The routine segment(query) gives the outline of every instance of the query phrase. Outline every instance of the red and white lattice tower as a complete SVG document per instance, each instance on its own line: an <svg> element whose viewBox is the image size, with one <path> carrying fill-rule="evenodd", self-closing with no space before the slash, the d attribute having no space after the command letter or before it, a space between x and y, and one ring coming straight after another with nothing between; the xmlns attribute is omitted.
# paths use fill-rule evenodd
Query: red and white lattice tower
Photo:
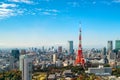
<svg viewBox="0 0 120 80"><path fill-rule="evenodd" d="M82 40L81 31L81 27L80 29L79 40L79 44L77 54L75 62L75 65L80 65L84 66L85 64L85 60L82 53ZM81 25L81 24L80 23L80 25Z"/></svg>

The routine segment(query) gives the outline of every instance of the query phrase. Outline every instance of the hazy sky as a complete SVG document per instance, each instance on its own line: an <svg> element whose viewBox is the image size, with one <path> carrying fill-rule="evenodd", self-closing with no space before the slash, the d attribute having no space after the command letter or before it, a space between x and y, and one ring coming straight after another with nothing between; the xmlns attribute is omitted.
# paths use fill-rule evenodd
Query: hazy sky
<svg viewBox="0 0 120 80"><path fill-rule="evenodd" d="M66 45L68 40L73 40L74 42L75 47L77 47L78 42L79 30L79 23L81 20L82 26L82 39L83 39L82 43L83 47L103 47L107 45L107 41L109 40L113 40L120 39L120 0L0 0L0 47L22 47L41 46L46 45L50 46L59 45Z"/></svg>

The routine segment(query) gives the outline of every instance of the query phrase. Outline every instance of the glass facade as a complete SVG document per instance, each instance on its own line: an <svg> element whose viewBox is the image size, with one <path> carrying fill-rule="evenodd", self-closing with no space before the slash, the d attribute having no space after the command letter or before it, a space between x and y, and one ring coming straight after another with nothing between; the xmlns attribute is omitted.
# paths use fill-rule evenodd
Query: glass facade
<svg viewBox="0 0 120 80"><path fill-rule="evenodd" d="M113 47L113 42L112 41L108 41L107 48L109 52L109 50L112 51Z"/></svg>
<svg viewBox="0 0 120 80"><path fill-rule="evenodd" d="M116 50L120 50L120 40L116 40L115 43L115 48Z"/></svg>

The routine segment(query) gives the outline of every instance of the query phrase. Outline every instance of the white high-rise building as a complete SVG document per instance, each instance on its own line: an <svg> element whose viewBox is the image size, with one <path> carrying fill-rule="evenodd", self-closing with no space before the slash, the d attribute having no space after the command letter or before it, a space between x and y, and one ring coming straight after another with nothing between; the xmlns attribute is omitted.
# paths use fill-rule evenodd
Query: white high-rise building
<svg viewBox="0 0 120 80"><path fill-rule="evenodd" d="M20 55L19 60L19 70L22 71L23 69L23 59L24 59L26 55Z"/></svg>
<svg viewBox="0 0 120 80"><path fill-rule="evenodd" d="M32 58L28 55L21 55L20 58L20 67L19 65L20 71L22 71L22 80L32 80Z"/></svg>
<svg viewBox="0 0 120 80"><path fill-rule="evenodd" d="M53 62L55 63L57 60L57 55L55 54L53 54Z"/></svg>
<svg viewBox="0 0 120 80"><path fill-rule="evenodd" d="M68 53L71 54L73 53L73 41L68 41Z"/></svg>
<svg viewBox="0 0 120 80"><path fill-rule="evenodd" d="M32 80L32 59L30 58L25 58L24 61L23 65L24 63L24 66L23 69L24 67L23 72L23 80Z"/></svg>

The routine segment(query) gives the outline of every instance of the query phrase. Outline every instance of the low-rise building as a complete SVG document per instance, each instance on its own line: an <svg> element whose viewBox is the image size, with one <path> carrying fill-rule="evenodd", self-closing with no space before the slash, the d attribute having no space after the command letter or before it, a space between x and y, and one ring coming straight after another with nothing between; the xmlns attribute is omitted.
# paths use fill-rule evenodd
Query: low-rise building
<svg viewBox="0 0 120 80"><path fill-rule="evenodd" d="M112 68L110 67L106 67L100 66L96 68L88 68L88 73L94 73L95 75L106 76L110 76L112 72Z"/></svg>
<svg viewBox="0 0 120 80"><path fill-rule="evenodd" d="M56 80L56 75L55 74L51 74L48 76L48 80Z"/></svg>

